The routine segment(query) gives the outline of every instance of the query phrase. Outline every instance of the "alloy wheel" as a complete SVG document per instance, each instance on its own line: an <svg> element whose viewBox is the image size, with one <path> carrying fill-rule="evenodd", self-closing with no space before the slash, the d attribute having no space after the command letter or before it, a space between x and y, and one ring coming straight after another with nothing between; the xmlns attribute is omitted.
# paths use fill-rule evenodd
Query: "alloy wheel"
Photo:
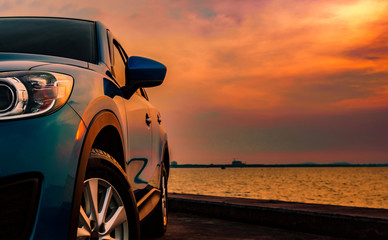
<svg viewBox="0 0 388 240"><path fill-rule="evenodd" d="M103 179L99 178L92 178L84 181L84 186L80 210L79 221L77 233L77 240L121 240L128 239L129 234L128 231L128 221L125 206L118 192L110 183Z"/></svg>

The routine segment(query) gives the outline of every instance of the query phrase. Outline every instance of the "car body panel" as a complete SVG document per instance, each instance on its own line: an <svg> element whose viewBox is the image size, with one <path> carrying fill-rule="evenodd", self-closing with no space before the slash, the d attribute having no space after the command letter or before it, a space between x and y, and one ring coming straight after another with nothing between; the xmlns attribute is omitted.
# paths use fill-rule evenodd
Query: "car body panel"
<svg viewBox="0 0 388 240"><path fill-rule="evenodd" d="M30 60L22 61L9 61L7 58L12 54L5 54L5 55L0 53L0 71L21 71L28 70L38 65L43 65L48 64L50 63L46 63L37 61ZM7 59L7 60L4 61L4 59Z"/></svg>
<svg viewBox="0 0 388 240"><path fill-rule="evenodd" d="M127 146L125 159L128 178L135 191L144 188L149 185L153 187L159 187L160 168L163 155L163 147L167 142L167 134L163 127L158 121L158 110L144 98L135 93L128 99L124 98L122 92L117 84L112 78L107 75L103 75L94 70L98 67L91 69L86 69L80 68L75 71L74 67L58 64L51 64L34 67L33 70L38 71L51 71L72 74L75 80L73 91L68 103L80 115L86 126L88 128L93 119L102 109L112 111L118 119L122 128L122 133L124 141L124 146ZM145 113L149 113L151 120L151 126L147 128L145 120ZM145 133L148 131L152 136L140 138L141 132ZM106 70L105 72L109 72L109 69L103 64L99 68ZM153 150L147 154L145 145Z"/></svg>
<svg viewBox="0 0 388 240"><path fill-rule="evenodd" d="M0 138L0 143L1 147L0 152L1 159L0 164L0 176L4 176L17 174L25 172L38 172L42 173L43 177L40 201L35 228L35 239L47 239L58 234L67 236L67 229L63 226L68 226L71 213L72 193L77 172L79 154L81 150L82 144L83 136L77 135L78 129L83 127L83 123L80 118L67 103L64 107L55 113L44 117L14 121L0 122L0 131L4 137ZM25 142L24 139L34 139L34 141ZM36 136L45 136L39 138ZM23 124L19 123L23 120Z"/></svg>
<svg viewBox="0 0 388 240"><path fill-rule="evenodd" d="M144 184L147 185L150 177L147 166L150 162L151 158L152 137L151 126L148 126L145 119L150 115L147 102L144 98L135 93L132 97L125 102L125 107L127 115L127 121L128 127L127 131L129 140L127 144L128 154L126 161L126 170L130 176L135 176L130 180L134 189L144 188Z"/></svg>
<svg viewBox="0 0 388 240"><path fill-rule="evenodd" d="M3 66L10 65L9 69L2 67L2 71L21 70L27 70L31 67L52 63L58 63L67 65L71 65L78 66L84 68L89 68L89 63L73 59L52 56L40 55L31 54L11 53L4 53L0 52L0 61ZM14 67L10 66L14 64Z"/></svg>

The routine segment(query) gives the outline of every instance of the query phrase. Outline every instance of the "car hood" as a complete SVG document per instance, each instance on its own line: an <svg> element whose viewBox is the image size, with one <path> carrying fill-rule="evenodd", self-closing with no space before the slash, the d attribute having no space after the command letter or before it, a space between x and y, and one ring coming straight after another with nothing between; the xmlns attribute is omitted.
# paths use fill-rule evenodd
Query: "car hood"
<svg viewBox="0 0 388 240"><path fill-rule="evenodd" d="M44 65L46 65L50 63L45 63L33 61L0 61L0 70L1 72L8 71L20 71L29 70L34 67Z"/></svg>
<svg viewBox="0 0 388 240"><path fill-rule="evenodd" d="M24 71L33 69L35 67L52 64L54 63L58 64L72 65L81 67L88 68L88 63L76 60L64 58L48 56L35 55L31 54L22 54L4 53L0 53L0 72L11 71Z"/></svg>

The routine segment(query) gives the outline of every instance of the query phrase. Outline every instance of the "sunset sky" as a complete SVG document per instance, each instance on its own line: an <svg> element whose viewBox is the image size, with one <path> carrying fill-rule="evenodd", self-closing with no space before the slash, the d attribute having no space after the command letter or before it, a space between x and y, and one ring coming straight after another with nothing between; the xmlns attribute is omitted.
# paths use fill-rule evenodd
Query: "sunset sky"
<svg viewBox="0 0 388 240"><path fill-rule="evenodd" d="M17 0L13 1L0 1L0 16L60 16L99 20L109 27L120 40L129 55L137 55L153 58L167 65L168 71L164 86L148 90L151 101L161 112L168 135L173 159L179 163L230 163L234 157L246 163L292 163L315 162L388 163L388 1L318 0L286 0L280 1L238 0L145 0L95 1L75 0L60 1L38 0Z"/></svg>

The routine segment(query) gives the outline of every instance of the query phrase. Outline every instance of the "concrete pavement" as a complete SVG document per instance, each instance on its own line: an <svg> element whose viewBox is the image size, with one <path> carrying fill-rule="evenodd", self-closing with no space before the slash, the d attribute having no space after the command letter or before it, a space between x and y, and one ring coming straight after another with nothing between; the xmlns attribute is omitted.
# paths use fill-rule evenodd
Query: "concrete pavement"
<svg viewBox="0 0 388 240"><path fill-rule="evenodd" d="M180 212L193 214L213 218L227 219L247 224L252 223L273 228L286 229L293 231L329 236L333 236L354 239L388 239L388 209L378 209L340 206L279 201L271 200L264 200L210 196L186 194L169 194L169 207L171 212Z"/></svg>
<svg viewBox="0 0 388 240"><path fill-rule="evenodd" d="M165 240L199 240L203 239L220 240L229 240L233 239L244 240L252 240L256 239L267 240L273 239L280 240L339 240L344 238L338 238L305 233L282 229L268 227L252 224L238 222L221 219L205 217L192 214L177 212L169 212L169 220L167 232L163 237L158 239ZM142 238L145 240L149 238Z"/></svg>

